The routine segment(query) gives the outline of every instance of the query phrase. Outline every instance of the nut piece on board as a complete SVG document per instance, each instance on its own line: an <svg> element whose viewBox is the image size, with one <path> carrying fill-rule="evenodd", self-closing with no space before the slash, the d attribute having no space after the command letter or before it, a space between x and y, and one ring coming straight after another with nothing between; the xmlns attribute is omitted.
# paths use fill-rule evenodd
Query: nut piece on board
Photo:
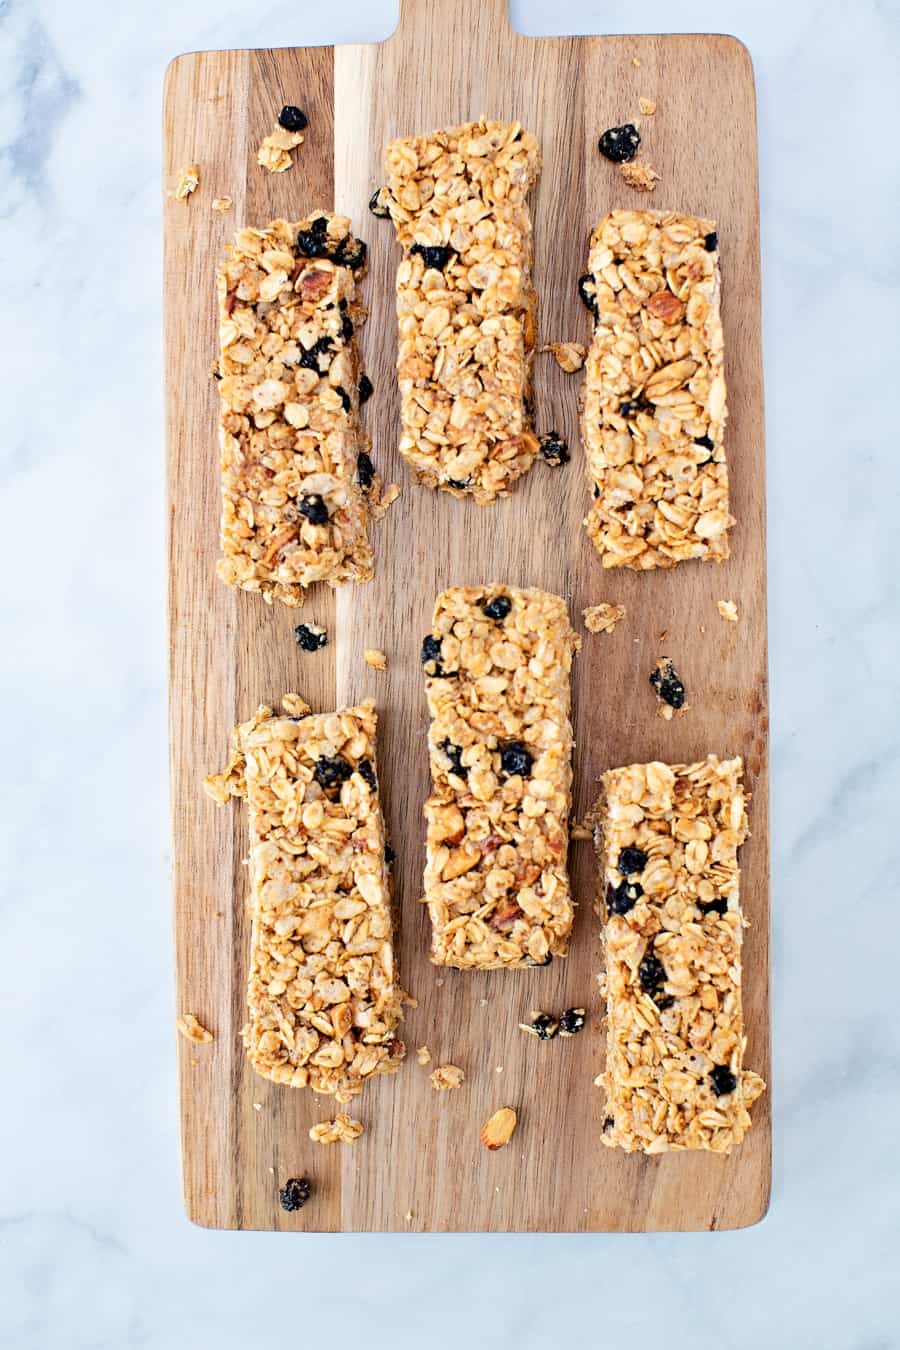
<svg viewBox="0 0 900 1350"><path fill-rule="evenodd" d="M515 1130L517 1122L517 1115L514 1109L507 1107L501 1108L483 1125L480 1136L482 1144L491 1151L498 1150L507 1144L511 1138Z"/></svg>

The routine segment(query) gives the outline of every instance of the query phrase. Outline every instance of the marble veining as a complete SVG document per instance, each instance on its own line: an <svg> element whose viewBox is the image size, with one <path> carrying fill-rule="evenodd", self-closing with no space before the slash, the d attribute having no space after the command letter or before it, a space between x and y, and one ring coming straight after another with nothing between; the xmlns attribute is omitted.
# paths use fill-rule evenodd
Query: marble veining
<svg viewBox="0 0 900 1350"><path fill-rule="evenodd" d="M899 1346L900 1182L897 1163L900 1045L896 1010L898 830L898 568L897 315L900 310L897 80L900 8L893 0L646 0L626 6L574 0L513 0L513 22L528 34L606 31L733 31L755 59L759 100L769 493L773 786L773 1079L775 1174L771 1214L759 1227L735 1234L630 1237L490 1236L312 1238L202 1232L183 1219L178 1171L167 844L160 273L160 97L169 57L188 48L375 40L392 30L397 12L389 0L322 3L221 0L124 5L95 0L9 0L0 6L0 242L4 264L4 370L8 401L0 457L7 582L3 589L3 868L0 877L6 1053L0 1194L0 1343L12 1350L240 1350L257 1343L342 1339L395 1350L469 1342L506 1350L595 1342L691 1345L692 1349L889 1350Z"/></svg>

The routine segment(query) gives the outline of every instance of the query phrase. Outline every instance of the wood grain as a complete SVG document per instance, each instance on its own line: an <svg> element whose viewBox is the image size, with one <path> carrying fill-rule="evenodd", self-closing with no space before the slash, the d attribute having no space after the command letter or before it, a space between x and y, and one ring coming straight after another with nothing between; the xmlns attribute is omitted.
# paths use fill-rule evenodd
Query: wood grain
<svg viewBox="0 0 900 1350"><path fill-rule="evenodd" d="M504 0L405 0L397 33L380 45L189 55L169 67L165 97L166 186L184 162L200 162L203 184L187 205L167 200L165 264L170 551L171 725L177 1003L217 1033L212 1046L179 1045L185 1197L189 1217L207 1226L335 1231L619 1231L733 1228L756 1222L767 1210L770 1173L769 1096L756 1105L750 1137L734 1156L626 1157L599 1146L604 1097L591 1083L603 1064L603 1037L595 978L600 960L589 844L573 844L572 879L580 906L569 960L532 972L465 974L430 967L421 886L427 721L418 651L436 593L446 585L499 580L565 594L577 624L583 606L604 599L625 603L629 616L612 637L586 635L575 674L577 811L588 808L600 773L613 763L742 753L747 764L753 838L743 851L743 901L750 921L745 968L749 1064L768 1078L768 866L763 405L760 351L756 133L752 69L745 48L727 36L527 39L509 30ZM650 204L715 217L719 222L730 411L728 445L737 525L731 561L642 576L604 573L580 525L588 501L577 433L577 380L539 356L536 379L538 429L565 431L575 454L567 469L538 464L510 498L487 510L414 486L397 456L393 228L366 213L388 138L488 114L522 120L540 139L544 166L534 205L541 340L588 339L588 317L576 296L590 229L605 210L648 201L630 192L595 149L600 130L636 115L639 95L658 100L657 116L642 121L646 154L662 176ZM333 1102L266 1083L248 1069L240 1047L248 940L245 823L238 808L218 812L199 790L199 777L224 761L230 727L257 706L295 688L320 709L372 693L381 712L381 778L397 861L402 980L420 1002L405 1024L410 1057L398 1076L370 1085L352 1107L368 1129L356 1146L324 1148L308 1141L309 1124L333 1115ZM326 625L333 640L323 652L304 656L292 640L296 613L229 591L215 580L218 505L213 274L222 247L235 227L332 205L351 216L371 246L363 359L377 391L365 410L375 461L404 491L374 535L378 575L370 586L315 590L302 615ZM305 107L311 124L294 170L275 177L256 167L255 150L285 101ZM589 1006L589 1026L576 1039L540 1044L516 1029L530 1007ZM691 711L670 724L657 719L647 674L663 651L673 656L687 683ZM462 1090L436 1095L413 1052L422 1043L467 1071ZM517 1107L521 1124L509 1148L491 1155L478 1144L479 1125L503 1103ZM280 1211L276 1188L290 1174L313 1179L315 1198L297 1215ZM378 675L361 660L368 645L386 650L390 669ZM715 610L718 597L737 600L741 622L726 624ZM235 212L222 217L208 209L217 194L234 198Z"/></svg>

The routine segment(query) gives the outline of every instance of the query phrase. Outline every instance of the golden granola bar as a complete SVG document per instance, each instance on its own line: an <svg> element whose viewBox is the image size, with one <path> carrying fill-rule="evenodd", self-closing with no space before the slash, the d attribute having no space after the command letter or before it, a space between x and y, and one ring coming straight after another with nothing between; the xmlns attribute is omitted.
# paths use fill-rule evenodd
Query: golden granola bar
<svg viewBox="0 0 900 1350"><path fill-rule="evenodd" d="M248 998L249 1020L242 1035L252 1065L259 1074L278 1083L333 1094L340 1103L350 1099L372 1075L395 1071L405 1051L396 1033L403 1009L393 954L390 883L376 774L374 702L369 702L331 714L279 716L266 706L234 730L232 758L224 772L205 779L206 790L222 804L232 795L246 798L249 808L252 930ZM285 707L300 712L309 711L297 696L286 696Z"/></svg>
<svg viewBox="0 0 900 1350"><path fill-rule="evenodd" d="M618 210L604 217L591 238L589 270L580 283L582 297L594 313L594 332L585 367L581 425L594 497L585 524L606 568L664 569L691 558L721 560L729 556L728 529L734 522L729 512L728 474L723 443L726 415L723 340L719 303L718 240L714 221L674 213Z"/></svg>
<svg viewBox="0 0 900 1350"><path fill-rule="evenodd" d="M536 300L531 280L532 226L525 199L540 170L537 140L517 124L484 120L389 143L386 159L388 183L384 194L403 254L397 273L398 361L402 430L399 447L420 482L489 504L509 491L510 484L529 469L540 447L531 425L531 375L535 342Z"/></svg>
<svg viewBox="0 0 900 1350"><path fill-rule="evenodd" d="M357 459L367 446L359 427L359 361L355 330L365 315L357 288L365 264L366 246L350 234L348 219L322 211L297 224L278 219L265 229L241 229L218 273L220 426L222 497L220 578L230 586L261 592L265 600L300 606L307 586L323 580L333 584L370 579L374 571L367 531L369 505L357 477Z"/></svg>
<svg viewBox="0 0 900 1350"><path fill-rule="evenodd" d="M761 1078L742 1067L745 1047L741 994L741 952L744 921L740 907L737 850L748 833L741 758L722 761L712 755L692 765L638 764L607 771L595 815L604 906L608 1027L606 1069L599 1082L606 1088L608 1113L602 1139L609 1146L648 1153L700 1148L726 1153L741 1142L750 1124L749 1108L765 1088Z"/></svg>
<svg viewBox="0 0 900 1350"><path fill-rule="evenodd" d="M574 914L566 868L572 775L569 673L579 643L562 598L534 589L522 590L496 585L445 590L437 599L432 628L421 649L431 721L429 743L432 791L425 805L427 836L425 895L433 928L431 958L435 964L477 969L542 964L565 952Z"/></svg>

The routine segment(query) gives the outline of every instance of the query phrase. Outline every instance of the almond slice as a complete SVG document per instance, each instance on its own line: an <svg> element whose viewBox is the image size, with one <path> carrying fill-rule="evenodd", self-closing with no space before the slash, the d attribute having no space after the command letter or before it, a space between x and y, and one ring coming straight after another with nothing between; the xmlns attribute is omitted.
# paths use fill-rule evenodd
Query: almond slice
<svg viewBox="0 0 900 1350"><path fill-rule="evenodd" d="M507 1107L502 1107L482 1126L480 1137L482 1144L491 1151L498 1150L507 1144L511 1138L515 1130L517 1122L517 1115L514 1109Z"/></svg>

